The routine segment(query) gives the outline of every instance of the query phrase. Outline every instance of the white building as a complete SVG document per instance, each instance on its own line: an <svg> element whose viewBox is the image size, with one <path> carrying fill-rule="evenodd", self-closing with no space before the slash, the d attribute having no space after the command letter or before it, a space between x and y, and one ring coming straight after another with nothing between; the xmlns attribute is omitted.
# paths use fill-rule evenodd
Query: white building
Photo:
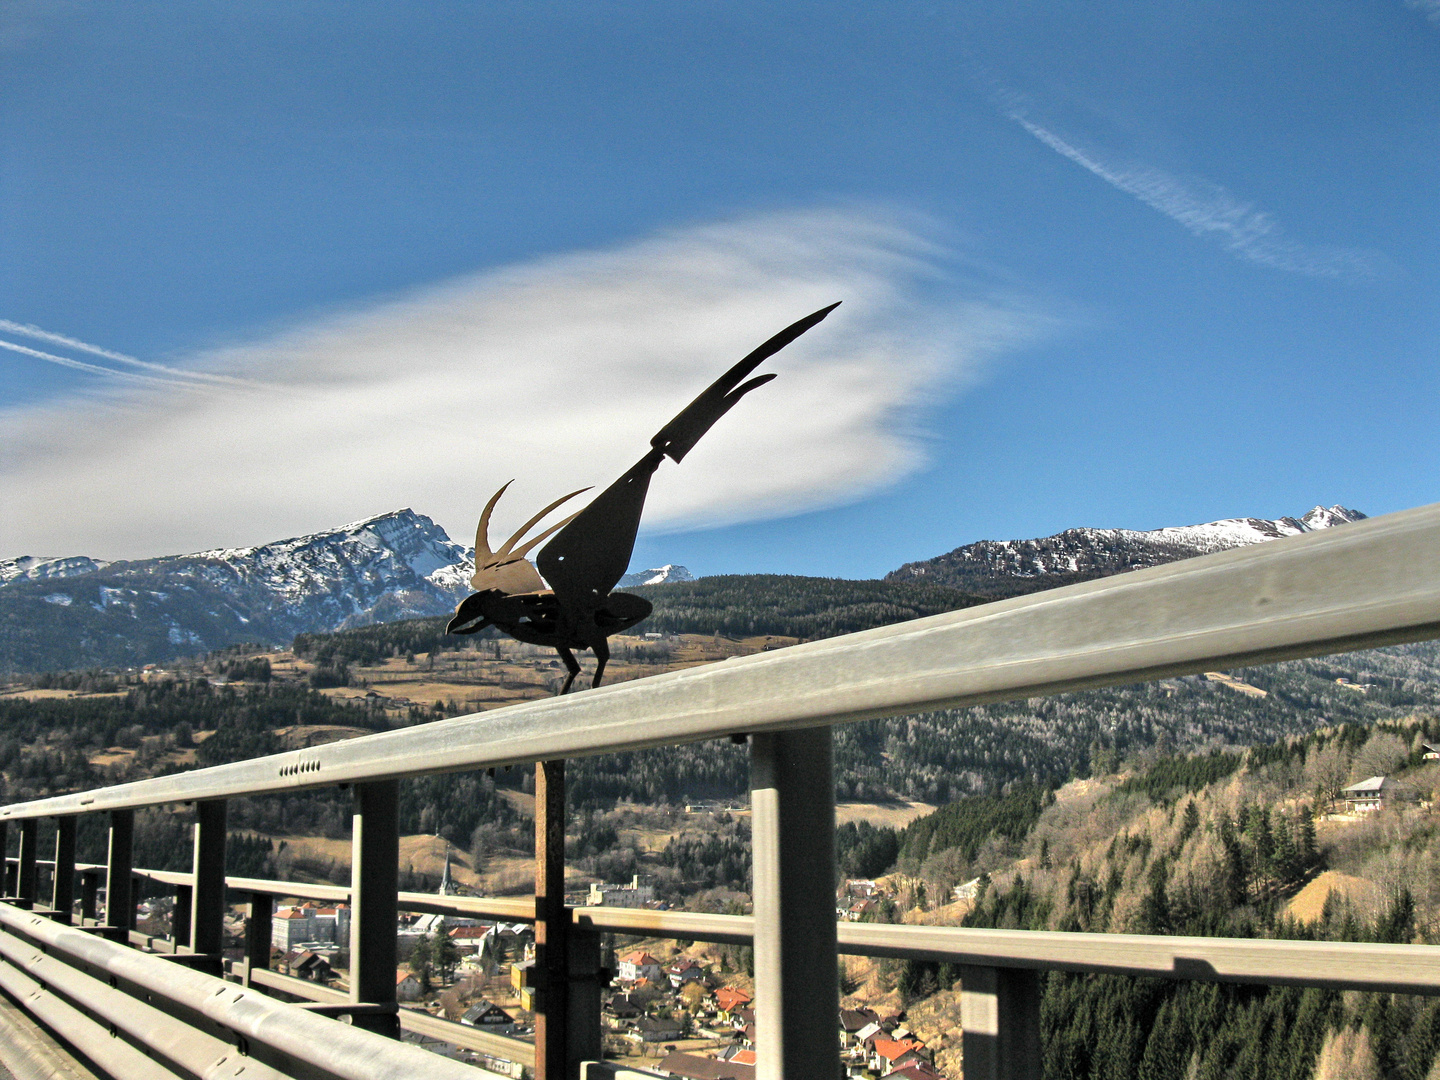
<svg viewBox="0 0 1440 1080"><path fill-rule="evenodd" d="M592 883L589 888L589 906L605 906L639 908L645 906L654 900L654 886L640 884L639 875L635 875L629 885L601 883Z"/></svg>
<svg viewBox="0 0 1440 1080"><path fill-rule="evenodd" d="M1349 812L1367 813L1379 810L1397 794L1395 781L1386 776L1374 776L1344 788L1341 795Z"/></svg>
<svg viewBox="0 0 1440 1080"><path fill-rule="evenodd" d="M315 935L316 925L314 916L317 909L307 906L282 907L273 914L271 942L272 946L286 953L297 950L299 946L316 940Z"/></svg>

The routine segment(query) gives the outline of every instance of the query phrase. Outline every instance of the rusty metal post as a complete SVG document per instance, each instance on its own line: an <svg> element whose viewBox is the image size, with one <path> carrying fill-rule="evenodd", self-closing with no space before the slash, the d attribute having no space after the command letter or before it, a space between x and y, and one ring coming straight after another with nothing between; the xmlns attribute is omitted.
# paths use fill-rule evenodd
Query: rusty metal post
<svg viewBox="0 0 1440 1080"><path fill-rule="evenodd" d="M77 819L73 816L64 816L57 819L57 825L52 883L52 919L68 925L72 923L75 892L75 858Z"/></svg>
<svg viewBox="0 0 1440 1080"><path fill-rule="evenodd" d="M215 956L214 974L219 974L223 944L223 928L225 889L226 803L223 799L197 802L194 832L193 886L190 899L190 927L189 946L193 952ZM177 935L177 947L182 943Z"/></svg>
<svg viewBox="0 0 1440 1080"><path fill-rule="evenodd" d="M751 739L752 865L755 926L754 945L758 1080L779 1080L802 1076L831 1077L839 1075L837 936L834 902L836 867L834 820L833 746L828 726L797 731L754 735Z"/></svg>
<svg viewBox="0 0 1440 1080"><path fill-rule="evenodd" d="M1038 973L1033 970L963 965L959 968L961 984L962 1046L966 1080L1028 1080L1041 1075L1042 1060L1039 1029L1040 993Z"/></svg>
<svg viewBox="0 0 1440 1080"><path fill-rule="evenodd" d="M115 810L110 812L110 821L106 883L105 936L122 944L129 943L128 933L133 922L135 909L132 878L133 860L134 810Z"/></svg>
<svg viewBox="0 0 1440 1080"><path fill-rule="evenodd" d="M246 924L244 986L252 986L251 972L269 969L272 932L273 898L268 894L250 893L249 897Z"/></svg>
<svg viewBox="0 0 1440 1080"><path fill-rule="evenodd" d="M20 822L19 829L17 906L27 909L33 909L38 898L38 867L37 863L38 819L28 818Z"/></svg>
<svg viewBox="0 0 1440 1080"><path fill-rule="evenodd" d="M398 884L398 780L379 780L356 785L352 838L352 914L350 944L350 1002L396 1007ZM398 1014L367 1012L352 1015L353 1026L399 1038Z"/></svg>
<svg viewBox="0 0 1440 1080"><path fill-rule="evenodd" d="M570 1075L567 1060L568 1043L567 1020L569 989L568 966L568 914L564 893L564 760L537 762L535 798L536 879L536 924L535 973L537 988L535 1043L537 1080L566 1080Z"/></svg>

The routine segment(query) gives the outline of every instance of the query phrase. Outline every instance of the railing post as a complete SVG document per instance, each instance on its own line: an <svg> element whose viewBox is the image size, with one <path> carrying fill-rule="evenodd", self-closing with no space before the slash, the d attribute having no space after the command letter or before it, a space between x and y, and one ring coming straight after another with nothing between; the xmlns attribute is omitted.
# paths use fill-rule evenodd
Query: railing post
<svg viewBox="0 0 1440 1080"><path fill-rule="evenodd" d="M134 905L132 885L134 820L134 810L112 810L110 816L106 885L105 936L119 943L127 944L129 931L134 917Z"/></svg>
<svg viewBox="0 0 1440 1080"><path fill-rule="evenodd" d="M273 900L269 894L251 893L249 897L246 924L244 985L250 986L252 971L269 969L272 930ZM352 958L352 970L355 963Z"/></svg>
<svg viewBox="0 0 1440 1080"><path fill-rule="evenodd" d="M0 894L7 898L13 897L15 891L12 885L11 872L11 864L8 857L8 820L0 820Z"/></svg>
<svg viewBox="0 0 1440 1080"><path fill-rule="evenodd" d="M567 929L568 943L568 1059L572 1073L585 1061L600 1061L603 1057L603 1040L601 1026L601 987L600 983L601 951L600 932L573 924Z"/></svg>
<svg viewBox="0 0 1440 1080"><path fill-rule="evenodd" d="M777 1080L805 1076L828 1078L839 1075L837 937L834 898L836 876L834 821L833 746L829 727L751 736L752 866L755 925L754 950L758 1080Z"/></svg>
<svg viewBox="0 0 1440 1080"><path fill-rule="evenodd" d="M352 839L352 914L350 944L350 998L353 1003L392 1005L396 1003L397 950L396 946L398 871L398 781L393 779L356 784ZM352 1019L354 1026L399 1038L398 1014L355 1014Z"/></svg>
<svg viewBox="0 0 1440 1080"><path fill-rule="evenodd" d="M17 906L27 909L33 909L38 898L38 871L36 846L38 841L38 819L28 818L21 820L19 828L18 870Z"/></svg>
<svg viewBox="0 0 1440 1080"><path fill-rule="evenodd" d="M52 881L52 919L67 925L73 923L76 836L77 820L74 816L63 816L56 819L57 826L54 859L54 871Z"/></svg>
<svg viewBox="0 0 1440 1080"><path fill-rule="evenodd" d="M1040 992L1038 973L1033 970L962 965L959 970L961 983L962 1051L966 1080L1028 1080L1041 1075L1041 1054L1039 1030Z"/></svg>
<svg viewBox="0 0 1440 1080"><path fill-rule="evenodd" d="M173 887L174 901L172 916L171 935L176 951L190 947L192 934L193 885L188 884L177 884Z"/></svg>
<svg viewBox="0 0 1440 1080"><path fill-rule="evenodd" d="M196 820L194 828L194 883L191 898L190 947L193 952L215 956L214 974L219 974L223 944L223 927L225 888L225 864L227 803L223 800L209 800L196 803Z"/></svg>
<svg viewBox="0 0 1440 1080"><path fill-rule="evenodd" d="M82 925L88 922L94 925L98 915L98 901L99 883L101 871L97 869L87 869L81 872L81 917Z"/></svg>
<svg viewBox="0 0 1440 1080"><path fill-rule="evenodd" d="M538 988L535 1035L537 1080L566 1080L571 1074L567 1064L569 1041L567 1018L569 999L568 945L568 913L564 900L564 760L555 760L536 763L535 812L536 868L536 935L535 966Z"/></svg>

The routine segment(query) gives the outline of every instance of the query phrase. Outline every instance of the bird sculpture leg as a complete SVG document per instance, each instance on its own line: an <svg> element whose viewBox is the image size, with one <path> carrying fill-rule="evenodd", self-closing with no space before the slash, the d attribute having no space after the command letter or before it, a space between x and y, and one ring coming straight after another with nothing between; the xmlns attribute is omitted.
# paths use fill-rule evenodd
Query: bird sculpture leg
<svg viewBox="0 0 1440 1080"><path fill-rule="evenodd" d="M592 688L599 687L603 673L610 656L608 642L602 635L592 643L591 647L595 654L597 661L597 665L592 682Z"/></svg>
<svg viewBox="0 0 1440 1080"><path fill-rule="evenodd" d="M568 672L568 676L557 696L561 696L569 692L576 677L581 672L581 667L577 659L568 647L562 646L555 646Z"/></svg>

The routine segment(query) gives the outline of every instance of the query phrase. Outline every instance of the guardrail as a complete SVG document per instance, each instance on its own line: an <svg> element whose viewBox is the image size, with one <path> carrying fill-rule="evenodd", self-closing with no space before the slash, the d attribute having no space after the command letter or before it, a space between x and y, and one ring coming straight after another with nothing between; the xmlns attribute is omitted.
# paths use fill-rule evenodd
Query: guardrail
<svg viewBox="0 0 1440 1080"><path fill-rule="evenodd" d="M1038 1067L1038 970L1047 968L1440 993L1440 973L1424 948L982 931L835 923L830 891L813 886L835 877L830 725L937 708L1020 698L1440 636L1440 504L1333 529L773 652L310 749L0 808L0 831L14 821L21 837L0 920L6 932L38 940L37 916L16 913L39 902L38 818L58 819L50 921L70 922L75 904L74 824L76 815L105 811L110 819L106 913L98 920L95 873L81 873L81 915L100 924L79 935L130 953L133 812L140 807L196 802L194 872L153 878L176 888L187 977L219 981L226 799L337 785L353 787L352 886L344 891L353 907L348 1001L322 1003L322 1011L349 1013L351 1036L370 1038L376 1070L399 1048L381 1037L395 1034L395 927L397 910L462 910L524 919L525 901L462 901L398 893L397 782L408 777L537 761L538 795L550 806L564 783L560 759L748 735L752 754L753 918L563 908L557 816L538 840L537 898L528 909L540 944L535 1071L548 1080L575 1073L579 1061L598 1056L598 932L655 933L722 941L754 940L759 1077L806 1076L838 1059L836 952L952 959L962 965L967 1077L1031 1075ZM267 968L272 896L314 887L231 879L230 887L251 894L247 959L237 976L250 987L283 988ZM267 1047L219 1017L209 1018L217 1038ZM304 1023L334 1023L286 1005ZM323 1071L326 1064L301 1056L294 1060Z"/></svg>

